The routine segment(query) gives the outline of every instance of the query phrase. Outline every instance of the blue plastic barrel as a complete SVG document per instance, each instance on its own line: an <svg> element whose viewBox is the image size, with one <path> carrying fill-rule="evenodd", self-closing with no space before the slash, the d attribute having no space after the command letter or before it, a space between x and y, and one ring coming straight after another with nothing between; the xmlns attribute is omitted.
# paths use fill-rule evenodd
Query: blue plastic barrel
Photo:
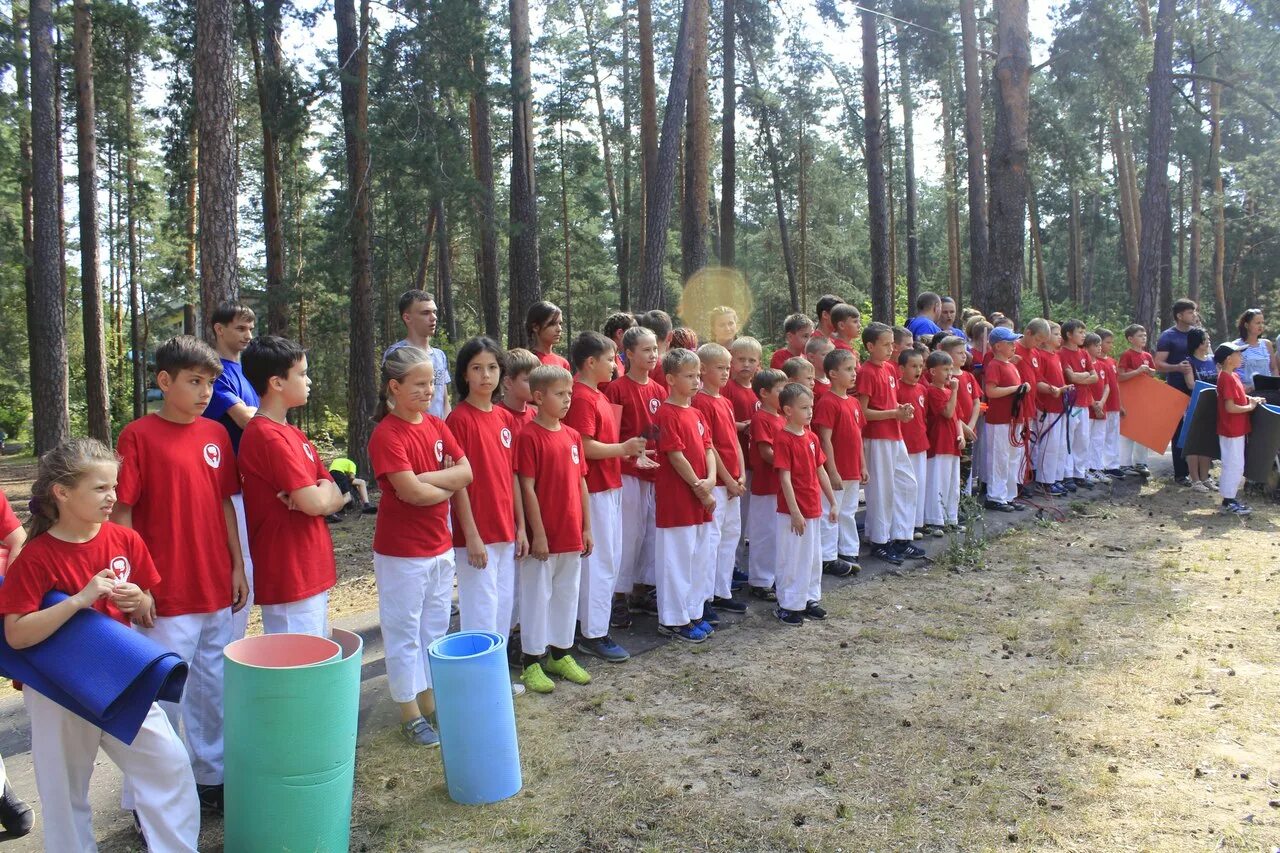
<svg viewBox="0 0 1280 853"><path fill-rule="evenodd" d="M430 644L428 655L434 688L438 726L446 784L451 799L461 804L488 804L514 796L522 788L522 781L511 685L504 637L493 632L468 631L447 635Z"/></svg>

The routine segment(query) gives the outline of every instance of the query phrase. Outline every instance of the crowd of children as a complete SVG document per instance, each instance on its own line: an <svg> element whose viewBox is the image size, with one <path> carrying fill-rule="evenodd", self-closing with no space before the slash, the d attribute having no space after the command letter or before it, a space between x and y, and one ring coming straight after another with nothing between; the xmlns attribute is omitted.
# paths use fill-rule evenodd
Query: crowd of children
<svg viewBox="0 0 1280 853"><path fill-rule="evenodd" d="M551 302L535 303L526 320L532 349L506 349L484 336L463 343L452 366L430 343L437 311L430 295L410 290L399 305L411 335L384 354L378 412L368 451L382 500L376 509L349 459L325 462L287 415L310 395L306 352L280 336L252 337L254 314L242 306L225 306L212 317L218 350L189 335L169 340L155 353L161 408L124 428L115 453L93 440L73 440L42 457L25 544L6 505L0 506L0 533L14 553L0 597L7 641L16 648L41 642L80 609L92 608L145 632L190 663L182 703L153 709L138 740L126 746L28 688L25 692L49 849L92 849L88 779L98 745L125 771L124 799L148 839L167 850L194 849L201 807L219 809L222 801L222 653L228 642L243 636L250 602L259 604L264 631L325 635L336 568L327 522L350 503L378 514L372 548L390 694L401 710L402 736L415 745L438 744L427 647L449 629L455 582L461 628L519 636L517 692L551 693L558 679L583 685L592 679L574 652L622 663L630 654L610 635L641 612L656 615L660 633L694 645L708 640L725 612L743 613L754 598L786 627L823 619L822 576L857 573L862 551L893 565L926 557L917 540L963 529L959 496L984 490L986 510L1015 513L1032 494L1059 496L1146 471L1146 449L1120 437L1125 382L1155 372L1140 325L1123 330L1130 347L1115 361L1113 332L1033 318L1018 335L1005 318L966 317L962 331L937 295L922 294L912 330L862 320L859 309L830 294L817 301L817 322L795 313L783 321L784 344L767 361L757 339L739 336L736 312L718 307L705 345L661 311L611 314L601 332L581 331L561 357L562 314ZM1223 509L1236 513L1250 411L1258 405L1235 376L1240 346L1216 348ZM6 785L0 811L5 827L30 813ZM1210 375L1204 335L1193 350L1198 372ZM71 597L46 611L39 606L50 589ZM1207 490L1207 459L1195 482Z"/></svg>

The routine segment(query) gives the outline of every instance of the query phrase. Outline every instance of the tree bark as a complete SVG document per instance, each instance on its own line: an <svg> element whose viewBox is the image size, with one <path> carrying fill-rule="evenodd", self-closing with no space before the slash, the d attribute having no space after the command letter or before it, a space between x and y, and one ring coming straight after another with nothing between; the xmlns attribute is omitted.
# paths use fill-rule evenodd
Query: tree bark
<svg viewBox="0 0 1280 853"><path fill-rule="evenodd" d="M990 300L990 289L987 282L988 252L988 225L986 192L985 155L983 137L982 92L974 0L960 0L965 92L965 132L967 160L969 216L970 284L971 300L984 308Z"/></svg>
<svg viewBox="0 0 1280 853"><path fill-rule="evenodd" d="M623 178L620 271L620 310L629 311L631 302L630 288L631 276L632 202L631 146L632 142L632 73L630 56L631 48L630 0L622 0L621 10L622 38L622 96L623 118L622 157Z"/></svg>
<svg viewBox="0 0 1280 853"><path fill-rule="evenodd" d="M133 418L138 419L146 413L145 389L146 379L146 362L143 326L143 300L140 278L140 251L138 230L137 193L137 141L134 134L133 73L134 55L126 49L124 66L125 78L124 141L126 148L125 180L126 184L126 237L130 322L130 342Z"/></svg>
<svg viewBox="0 0 1280 853"><path fill-rule="evenodd" d="M683 280L687 281L696 272L708 264L708 201L709 155L708 41L709 0L684 0L694 6L690 76L686 113L685 150L681 226Z"/></svg>
<svg viewBox="0 0 1280 853"><path fill-rule="evenodd" d="M109 407L103 308L99 283L95 117L92 20L89 0L75 0L73 15L74 39L74 72L76 91L77 171L80 234L82 319L84 340L84 379L88 435L109 445L112 439Z"/></svg>
<svg viewBox="0 0 1280 853"><path fill-rule="evenodd" d="M620 220L619 200L615 176L607 115L605 109L600 69L599 47L594 26L594 11L585 0L579 0L578 5L583 16L585 40L591 72L591 82L597 113L610 214L610 218L620 290L625 289L626 273L622 248L623 225Z"/></svg>
<svg viewBox="0 0 1280 853"><path fill-rule="evenodd" d="M954 122L951 105L954 94L954 77L951 61L949 57L946 77L944 81L941 102L944 154L944 186L947 215L948 269L949 293L958 306L962 306L960 243L957 178L957 168L955 150Z"/></svg>
<svg viewBox="0 0 1280 853"><path fill-rule="evenodd" d="M1082 278L1082 248L1080 198L1079 188L1073 182L1070 189L1069 202L1067 286L1068 300L1075 305L1081 305L1083 301Z"/></svg>
<svg viewBox="0 0 1280 853"><path fill-rule="evenodd" d="M1202 179L1199 160L1193 155L1191 159L1191 209L1190 216L1187 283L1188 298L1198 303L1200 299L1200 259L1202 239ZM1192 89L1192 100L1193 110L1198 113L1201 103L1201 88L1198 80L1193 80ZM1192 70L1196 68L1195 54L1193 49L1192 56ZM1202 125L1197 120L1197 132Z"/></svg>
<svg viewBox="0 0 1280 853"><path fill-rule="evenodd" d="M642 184L640 242L640 266L642 277L648 251L648 240L647 225L649 214L650 185L656 180L658 149L658 133L656 103L656 84L651 0L637 0L638 28L638 44L640 55L641 135L641 180Z"/></svg>
<svg viewBox="0 0 1280 853"><path fill-rule="evenodd" d="M508 335L512 346L525 346L529 343L525 327L525 318L529 307L541 298L539 262L537 200L535 177L535 143L533 127L533 99L531 90L530 35L528 0L510 0L512 120L512 154L510 204L511 234L509 244L509 291L510 301Z"/></svg>
<svg viewBox="0 0 1280 853"><path fill-rule="evenodd" d="M564 279L564 299L562 304L565 338L572 341L572 306L571 247L566 168L567 158L565 128L565 111L562 107L558 112L559 136L559 163L560 209ZM563 89L560 94L560 103L564 105ZM563 88L563 77L560 84Z"/></svg>
<svg viewBox="0 0 1280 853"><path fill-rule="evenodd" d="M1156 35L1153 70L1149 79L1149 116L1146 172L1141 207L1142 226L1139 251L1139 287L1136 305L1136 321L1150 329L1157 328L1165 234L1170 213L1169 202L1168 169L1172 131L1171 121L1173 28L1176 0L1160 0L1156 20Z"/></svg>
<svg viewBox="0 0 1280 853"><path fill-rule="evenodd" d="M719 249L720 264L731 268L735 263L736 215L736 101L737 97L736 80L736 0L723 0L723 85L721 163L721 187Z"/></svg>
<svg viewBox="0 0 1280 853"><path fill-rule="evenodd" d="M184 256L185 294L183 326L184 334L196 335L198 327L196 305L200 298L199 292L197 258L198 235L197 200L198 169L199 161L198 135L194 111L192 111L189 141L190 146L186 187L186 204L184 228L185 251Z"/></svg>
<svg viewBox="0 0 1280 853"><path fill-rule="evenodd" d="M502 338L498 297L498 243L496 227L495 184L488 89L486 49L482 44L474 49L471 56L475 87L470 97L470 139L473 170L480 188L472 197L479 241L479 291L485 334L496 340ZM477 24L483 28L483 16Z"/></svg>
<svg viewBox="0 0 1280 853"><path fill-rule="evenodd" d="M1135 166L1128 153L1128 148L1125 142L1125 131L1120 121L1118 108L1113 105L1111 112L1111 147L1116 166L1119 211L1120 215L1122 252L1126 268L1129 298L1136 304L1139 266L1139 248L1141 227L1137 201L1133 189L1135 183L1131 173Z"/></svg>
<svg viewBox="0 0 1280 853"><path fill-rule="evenodd" d="M991 175L989 272L991 289L988 304L978 306L988 312L998 309L1019 324L1026 222L1030 62L1028 14L1028 0L999 0L997 5L998 53L995 69L995 117L991 161Z"/></svg>
<svg viewBox="0 0 1280 853"><path fill-rule="evenodd" d="M262 134L263 166L262 204L266 259L267 330L269 334L283 335L287 334L289 298L286 290L279 145L276 128L280 107L278 93L280 64L264 62L258 31L257 13L251 0L243 0L247 33L253 62ZM276 47L267 53L278 54L278 29L281 0L265 0L262 17L268 44L275 43Z"/></svg>
<svg viewBox="0 0 1280 853"><path fill-rule="evenodd" d="M212 343L212 331L207 320L220 304L239 299L237 268L237 172L235 134L236 105L235 96L234 0L196 0L196 46L194 62L194 90L199 138L201 147L199 175L199 242L201 298L206 338Z"/></svg>
<svg viewBox="0 0 1280 853"><path fill-rule="evenodd" d="M888 274L888 232L879 73L877 20L873 13L874 4L869 2L861 13L864 117L868 202L868 217L871 271L871 288L873 320L890 324L894 324L892 283Z"/></svg>
<svg viewBox="0 0 1280 853"><path fill-rule="evenodd" d="M1212 258L1213 272L1213 287L1216 309L1216 329L1219 340L1227 340L1228 327L1227 306L1224 281L1225 251L1225 211L1224 184L1221 166L1222 131L1221 100L1222 85L1212 82L1209 93L1211 132L1209 169L1213 184L1214 237Z"/></svg>
<svg viewBox="0 0 1280 853"><path fill-rule="evenodd" d="M450 341L458 341L457 322L453 294L451 243L445 205L442 197L438 197L435 204L436 216L438 224L436 229L437 255L436 267L439 298L438 303L444 316L444 332Z"/></svg>
<svg viewBox="0 0 1280 853"><path fill-rule="evenodd" d="M358 19L353 0L334 0L346 168L352 262L350 293L350 337L349 346L347 454L366 475L371 471L368 448L377 396L373 311L373 276L371 246L370 153L368 145L368 62L369 0L362 0Z"/></svg>
<svg viewBox="0 0 1280 853"><path fill-rule="evenodd" d="M1032 257L1036 283L1042 307L1042 312L1041 316L1047 319L1051 317L1051 306L1044 266L1038 207L1034 185L1028 182L1027 189L1028 210L1032 245Z"/></svg>
<svg viewBox="0 0 1280 853"><path fill-rule="evenodd" d="M28 336L39 321L35 316L37 302L35 278L34 245L34 217L32 191L32 148L29 73L30 61L27 51L27 33L29 26L25 8L15 3L11 8L14 28L15 70L19 126L19 146L24 290Z"/></svg>
<svg viewBox="0 0 1280 853"><path fill-rule="evenodd" d="M906 36L904 27L900 22L897 26L897 45L900 79L900 98L902 102L903 120L902 132L903 137L905 193L907 275L907 301L908 311L914 305L920 286L919 256L917 230L917 191L913 135L914 101L909 59L906 50Z"/></svg>
<svg viewBox="0 0 1280 853"><path fill-rule="evenodd" d="M780 159L774 142L768 108L761 85L752 45L748 39L743 44L752 81L753 97L758 109L757 119L765 142L766 153L769 164L776 216L778 221L780 240L787 279L790 310L795 313L800 311L798 284L782 191L782 181L780 171Z"/></svg>

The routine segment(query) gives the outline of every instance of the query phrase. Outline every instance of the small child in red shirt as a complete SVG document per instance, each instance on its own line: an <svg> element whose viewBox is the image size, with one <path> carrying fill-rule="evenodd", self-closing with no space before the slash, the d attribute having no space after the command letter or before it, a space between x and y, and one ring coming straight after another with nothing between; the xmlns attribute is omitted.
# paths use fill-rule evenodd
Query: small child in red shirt
<svg viewBox="0 0 1280 853"><path fill-rule="evenodd" d="M856 521L859 492L867 477L863 459L863 432L866 422L858 399L850 394L856 380L857 358L849 350L835 349L824 358L824 367L832 390L815 403L812 427L819 437L826 460L827 475L836 499L836 521L821 523L823 572L840 578L861 570L858 560L860 544Z"/></svg>
<svg viewBox="0 0 1280 853"><path fill-rule="evenodd" d="M300 633L328 637L328 592L337 582L332 540L324 517L343 507L344 499L314 446L300 430L285 421L289 410L306 404L310 389L305 350L291 340L269 335L252 340L242 356L244 374L260 397L260 406L242 433L238 461L242 477L250 549L256 569L253 580L254 599L261 607L264 633Z"/></svg>
<svg viewBox="0 0 1280 853"><path fill-rule="evenodd" d="M1124 413L1120 393L1118 377L1118 366L1112 355L1115 337L1113 332L1105 328L1095 330L1100 339L1100 357L1097 361L1099 369L1109 391L1103 406L1105 424L1103 428L1101 467L1104 473L1114 479L1123 479L1126 475L1120 464L1120 423Z"/></svg>
<svg viewBox="0 0 1280 853"><path fill-rule="evenodd" d="M1090 418L1091 405L1096 398L1094 390L1099 378L1088 353L1084 348L1086 333L1083 321L1072 319L1062 324L1063 347L1058 354L1066 381L1074 386L1075 394L1074 404L1064 417L1068 425L1066 464L1066 477L1071 479L1078 488L1092 489L1099 481L1088 473L1091 423Z"/></svg>
<svg viewBox="0 0 1280 853"><path fill-rule="evenodd" d="M935 536L944 534L944 527L962 531L958 516L960 481L960 457L966 446L965 436L959 416L959 401L961 396L960 371L946 351L935 351L929 355L926 365L930 383L926 390L927 423L929 443L925 497L925 532Z"/></svg>
<svg viewBox="0 0 1280 853"><path fill-rule="evenodd" d="M785 422L778 409L778 396L789 379L781 370L768 369L758 372L753 382L753 389L760 398L761 406L752 417L750 429L750 454L753 472L750 487L753 499L750 507L746 533L751 545L748 551L748 588L750 596L765 601L775 601L775 524L777 479L773 464L773 444L776 433Z"/></svg>
<svg viewBox="0 0 1280 853"><path fill-rule="evenodd" d="M1140 375L1155 376L1154 359L1151 353L1146 351L1148 332L1142 325L1132 324L1125 328L1124 333L1129 349L1121 354L1117 367L1117 378L1119 387L1123 389L1125 383ZM1147 462L1149 452L1148 448L1122 435L1119 440L1119 465L1122 470L1128 470L1144 475L1150 474Z"/></svg>
<svg viewBox="0 0 1280 853"><path fill-rule="evenodd" d="M1092 398L1089 408L1090 423L1087 468L1090 477L1100 482L1105 482L1111 478L1103 472L1105 454L1106 432L1106 413L1105 408L1110 399L1111 391L1107 378L1107 367L1102 357L1102 338L1096 333L1090 333L1085 336L1084 349L1088 354L1093 368L1099 380L1092 390Z"/></svg>
<svg viewBox="0 0 1280 853"><path fill-rule="evenodd" d="M845 303L833 307L830 314L833 325L833 333L829 339L835 348L854 352L856 364L857 356L856 348L861 333L860 312L855 306ZM825 378L825 374L820 370L817 372Z"/></svg>
<svg viewBox="0 0 1280 853"><path fill-rule="evenodd" d="M813 410L812 392L797 383L789 383L781 392L778 399L786 425L774 436L774 467L778 477L775 554L778 608L773 612L776 619L789 626L801 626L805 618L823 620L827 614L820 604L822 575L821 530L818 520L823 514L822 505L825 497L828 521L835 522L839 514L825 466L826 457L817 438L809 428Z"/></svg>
<svg viewBox="0 0 1280 853"><path fill-rule="evenodd" d="M659 466L656 495L656 524L657 601L660 633L693 643L703 642L715 629L704 617L705 602L711 597L709 565L712 557L708 549L711 524L716 503L713 491L718 477L711 434L700 412L690 404L699 383L700 361L694 352L673 348L663 359L669 394L657 413Z"/></svg>
<svg viewBox="0 0 1280 853"><path fill-rule="evenodd" d="M534 693L551 693L555 687L547 672L578 685L590 683L590 676L572 657L582 560L593 548L584 445L577 431L561 423L572 405L573 377L567 370L543 364L530 374L529 383L539 415L518 435L516 457L531 553L519 563L519 574L523 684Z"/></svg>
<svg viewBox="0 0 1280 853"><path fill-rule="evenodd" d="M775 370L780 370L783 363L791 357L805 357L805 348L814 331L814 323L806 314L796 313L787 316L784 320L783 326L785 341L785 346L774 351L771 357L769 367Z"/></svg>
<svg viewBox="0 0 1280 853"><path fill-rule="evenodd" d="M1222 343L1215 349L1214 358L1219 367L1217 383L1217 401L1218 409L1217 426L1222 464L1219 486L1222 512L1245 516L1251 513L1251 508L1239 501L1236 496L1244 477L1245 449L1247 438L1251 431L1250 413L1264 402L1263 398L1248 396L1236 371L1243 362L1241 351L1247 347L1242 343Z"/></svg>
<svg viewBox="0 0 1280 853"><path fill-rule="evenodd" d="M1015 432L1020 426L1013 416L1013 406L1018 396L1030 393L1030 384L1024 382L1016 366L1011 363L1015 342L1021 337L1003 326L996 326L989 335L993 354L984 371L987 397L989 401L984 439L988 442L991 456L991 469L985 505L987 509L1003 512L1012 512L1022 508L1013 502L1017 496L1026 446L1015 443Z"/></svg>
<svg viewBox="0 0 1280 853"><path fill-rule="evenodd" d="M929 442L926 418L926 385L920 381L924 371L924 355L916 349L907 349L900 354L898 359L900 378L897 389L898 403L911 406L912 418L902 423L901 429L909 463L918 486L912 495L905 496L907 508L912 524L913 539L920 539L924 536L923 532L926 501L925 489L919 486L927 483Z"/></svg>
<svg viewBox="0 0 1280 853"><path fill-rule="evenodd" d="M759 398L752 388L752 381L761 368L763 347L755 337L743 336L734 340L728 349L732 359L730 379L720 393L732 402L737 432L746 466L745 473L747 488L738 503L741 530L745 532L749 514L751 469L748 450L749 444L749 429L751 418L760 406ZM746 542L747 536L739 534L735 559L737 566L745 567L747 563ZM732 577L732 587L736 589L747 580L746 572L735 568Z"/></svg>
<svg viewBox="0 0 1280 853"><path fill-rule="evenodd" d="M804 386L813 394L816 383L815 368L809 359L792 358L783 363L782 371L788 380ZM832 348L828 345L825 351L830 352ZM825 341L828 339L819 339Z"/></svg>
<svg viewBox="0 0 1280 853"><path fill-rule="evenodd" d="M816 400L820 399L831 388L824 369L826 355L835 349L831 338L814 335L806 345L804 358L811 364L813 373L812 384L807 385L814 394ZM797 378L793 380L806 384L804 378ZM786 363L783 364L782 371L787 372ZM789 373L789 378L795 378ZM788 362L795 360L791 358Z"/></svg>
<svg viewBox="0 0 1280 853"><path fill-rule="evenodd" d="M513 415L517 425L516 434L535 418L536 410L532 404L532 394L529 387L529 374L541 364L536 355L529 350L522 348L514 348L507 351L502 359L503 373L500 383L500 390L495 393L495 403Z"/></svg>

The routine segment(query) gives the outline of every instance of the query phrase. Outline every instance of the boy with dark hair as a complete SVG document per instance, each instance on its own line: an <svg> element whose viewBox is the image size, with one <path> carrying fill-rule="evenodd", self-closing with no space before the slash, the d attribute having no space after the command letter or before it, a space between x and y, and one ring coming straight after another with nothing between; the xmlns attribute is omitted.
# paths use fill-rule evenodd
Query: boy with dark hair
<svg viewBox="0 0 1280 853"><path fill-rule="evenodd" d="M1125 328L1124 335L1130 348L1121 354L1117 367L1118 387L1123 388L1125 383L1140 375L1155 376L1156 372L1154 358L1145 349L1147 342L1147 330L1139 324L1131 324ZM1119 439L1119 465L1121 469L1144 475L1150 474L1147 464L1148 448L1122 435Z"/></svg>
<svg viewBox="0 0 1280 853"><path fill-rule="evenodd" d="M666 312L659 309L653 309L643 314L638 317L638 324L652 332L657 342L657 350L658 362L649 376L665 389L666 385L666 378L662 366L662 361L670 347L674 328L671 316Z"/></svg>
<svg viewBox="0 0 1280 853"><path fill-rule="evenodd" d="M815 308L816 326L813 335L821 337L830 337L834 329L830 313L835 306L844 303L845 299L833 294L827 294L820 297L817 301Z"/></svg>
<svg viewBox="0 0 1280 853"><path fill-rule="evenodd" d="M831 312L833 331L830 339L834 347L854 352L856 362L857 356L855 348L861 332L860 313L856 307L846 303L834 307ZM825 377L825 371L818 371L819 374Z"/></svg>
<svg viewBox="0 0 1280 853"><path fill-rule="evenodd" d="M816 403L812 426L819 438L826 458L827 475L836 498L836 520L822 523L822 556L824 573L843 577L859 570L858 555L860 544L856 522L856 513L861 485L866 479L863 457L863 430L867 422L857 399L849 393L856 381L857 363L851 352L836 349L824 358L824 368L830 383L830 391Z"/></svg>
<svg viewBox="0 0 1280 853"><path fill-rule="evenodd" d="M1217 402L1218 408L1217 429L1221 453L1222 467L1219 479L1219 493L1222 499L1221 511L1243 517L1251 513L1251 508L1237 500L1238 490L1244 478L1245 445L1252 426L1249 414L1265 401L1259 397L1250 397L1245 393L1243 384L1236 372L1243 360L1241 353L1247 346L1242 342L1220 344L1214 351L1214 360L1219 367L1217 382Z"/></svg>
<svg viewBox="0 0 1280 853"><path fill-rule="evenodd" d="M895 495L895 513L902 512L912 531L911 539L922 539L924 534L929 442L926 418L926 384L921 382L924 369L924 354L915 348L909 348L899 355L900 380L897 389L898 403L911 407L912 417L901 424L903 443L917 486L913 495Z"/></svg>
<svg viewBox="0 0 1280 853"><path fill-rule="evenodd" d="M431 347L431 340L436 332L439 320L439 312L433 295L423 290L411 289L402 294L398 301L397 310L406 328L406 337L387 348L382 357L384 361L390 353L404 346L415 346L428 354L433 367L434 391L428 413L442 420L446 418L451 409L449 397L449 386L452 380L449 369L448 357L442 349Z"/></svg>
<svg viewBox="0 0 1280 853"><path fill-rule="evenodd" d="M959 369L955 367L952 357L946 351L935 351L929 355L925 365L929 375L929 383L926 394L929 446L925 498L925 532L936 536L943 535L945 527L959 529L958 513L960 470L960 456L965 447L965 439L957 414L957 405L960 394Z"/></svg>
<svg viewBox="0 0 1280 853"><path fill-rule="evenodd" d="M753 380L753 389L760 399L761 406L752 417L750 429L750 456L753 474L750 485L752 500L749 506L747 536L752 545L748 553L748 576L749 594L758 599L768 601L777 600L773 588L775 580L775 522L777 479L773 464L773 443L775 435L784 422L778 407L778 395L789 379L781 370L767 369L759 372Z"/></svg>
<svg viewBox="0 0 1280 853"><path fill-rule="evenodd" d="M602 328L603 335L614 343L615 351L616 370L612 378L617 379L626 373L626 366L622 357L623 349L622 338L627 330L638 324L634 315L628 312L616 312L607 316Z"/></svg>
<svg viewBox="0 0 1280 853"><path fill-rule="evenodd" d="M524 348L514 348L506 351L503 360L503 369L497 403L513 415L518 425L522 428L532 421L536 415L536 409L532 405L532 395L529 385L529 377L533 370L540 366L541 362L533 352Z"/></svg>
<svg viewBox="0 0 1280 853"><path fill-rule="evenodd" d="M941 299L938 294L928 291L920 293L917 297L915 307L918 314L906 323L906 327L916 338L936 334L941 330L937 323L939 317L941 305Z"/></svg>
<svg viewBox="0 0 1280 853"><path fill-rule="evenodd" d="M1093 389L1100 379L1084 346L1087 333L1085 325L1081 320L1071 319L1062 324L1063 349L1058 353L1066 381L1074 386L1075 394L1073 409L1067 413L1068 432L1067 441L1067 473L1077 487L1091 489L1099 481L1088 473L1088 464L1090 441L1090 411L1095 398Z"/></svg>
<svg viewBox="0 0 1280 853"><path fill-rule="evenodd" d="M814 323L809 317L801 313L795 313L785 317L783 326L785 341L785 346L775 350L771 357L769 367L776 370L781 369L781 365L788 359L794 357L803 357L805 353L805 346L814 333Z"/></svg>

